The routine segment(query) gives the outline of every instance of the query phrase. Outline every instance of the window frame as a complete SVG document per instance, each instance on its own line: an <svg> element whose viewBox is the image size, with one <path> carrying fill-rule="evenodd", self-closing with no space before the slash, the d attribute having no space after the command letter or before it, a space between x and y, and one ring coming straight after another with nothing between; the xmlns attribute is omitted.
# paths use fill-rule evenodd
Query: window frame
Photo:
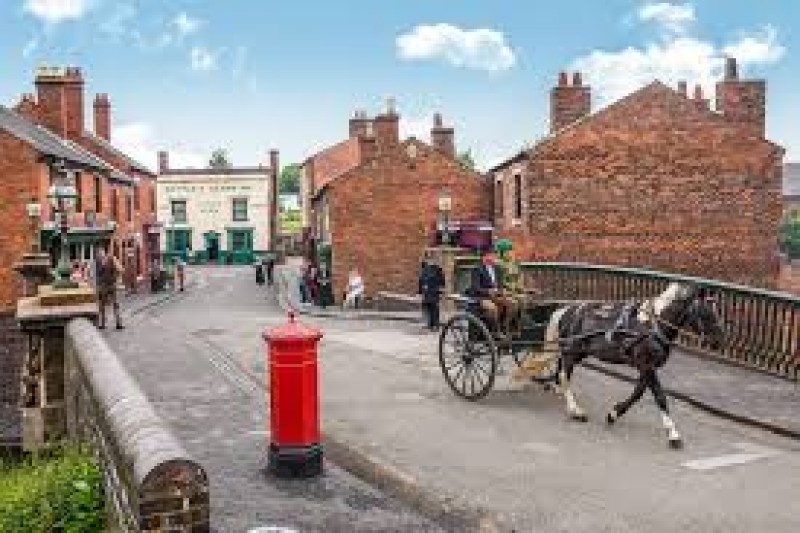
<svg viewBox="0 0 800 533"><path fill-rule="evenodd" d="M249 222L249 199L245 197L236 197L231 199L231 213L233 222ZM237 218L237 203L241 209L242 201L244 206L244 214L242 219L240 211L239 213L240 217Z"/></svg>
<svg viewBox="0 0 800 533"><path fill-rule="evenodd" d="M170 200L170 214L172 222L176 224L186 224L188 220L187 205L187 200L183 199ZM180 221L176 215L176 211L175 206L179 204L183 205L183 215Z"/></svg>

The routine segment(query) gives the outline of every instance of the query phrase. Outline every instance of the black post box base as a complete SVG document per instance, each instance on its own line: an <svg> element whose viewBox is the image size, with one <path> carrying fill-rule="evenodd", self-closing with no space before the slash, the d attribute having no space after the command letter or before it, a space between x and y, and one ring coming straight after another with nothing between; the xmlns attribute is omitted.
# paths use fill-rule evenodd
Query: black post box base
<svg viewBox="0 0 800 533"><path fill-rule="evenodd" d="M321 475L323 470L323 450L320 444L298 447L280 447L271 443L269 447L267 469L276 476L282 478L307 478Z"/></svg>

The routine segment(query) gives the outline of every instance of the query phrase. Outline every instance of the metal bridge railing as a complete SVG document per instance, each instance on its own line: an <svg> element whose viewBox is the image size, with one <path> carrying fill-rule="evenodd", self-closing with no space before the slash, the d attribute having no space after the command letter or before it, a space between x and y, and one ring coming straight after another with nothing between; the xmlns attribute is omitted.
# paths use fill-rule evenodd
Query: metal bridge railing
<svg viewBox="0 0 800 533"><path fill-rule="evenodd" d="M562 262L526 262L520 264L526 284L542 291L544 300L600 300L607 301L650 298L662 292L670 282L689 282L705 287L715 298L726 334L726 344L719 350L714 351L691 336L679 336L678 345L690 349L699 350L718 357L781 376L797 380L800 373L800 298L791 295L708 279L634 268ZM469 282L469 269L478 262L474 257L463 257L456 260L456 289L463 290Z"/></svg>

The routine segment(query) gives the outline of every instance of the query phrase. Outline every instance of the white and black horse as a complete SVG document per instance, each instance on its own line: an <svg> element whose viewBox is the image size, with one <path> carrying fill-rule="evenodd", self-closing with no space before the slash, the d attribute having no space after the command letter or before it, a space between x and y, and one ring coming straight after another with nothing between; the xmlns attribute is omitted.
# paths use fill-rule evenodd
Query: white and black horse
<svg viewBox="0 0 800 533"><path fill-rule="evenodd" d="M558 389L566 399L568 413L574 420L587 421L587 415L579 405L571 388L571 379L575 366L586 357L592 356L604 362L630 365L638 370L639 377L631 396L616 404L607 415L607 423L613 424L650 389L659 408L670 446L680 449L682 441L673 421L669 415L666 396L656 371L666 363L670 353L671 345L681 330L689 331L708 339L711 349L717 349L724 339L721 323L705 290L691 284L673 283L658 297L635 304L609 304L587 303L559 308L551 317L546 334L547 344L558 344L560 355L558 381Z"/></svg>

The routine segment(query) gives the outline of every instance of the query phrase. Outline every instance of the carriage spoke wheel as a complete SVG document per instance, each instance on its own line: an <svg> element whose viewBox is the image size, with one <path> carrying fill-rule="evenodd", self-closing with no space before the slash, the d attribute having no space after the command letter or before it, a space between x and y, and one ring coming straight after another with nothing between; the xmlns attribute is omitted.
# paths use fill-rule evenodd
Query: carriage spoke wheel
<svg viewBox="0 0 800 533"><path fill-rule="evenodd" d="M476 400L486 395L492 389L497 369L497 347L487 327L480 319L469 313L458 313L445 324L439 337L439 358L441 370L450 388L458 395L469 400Z"/></svg>

